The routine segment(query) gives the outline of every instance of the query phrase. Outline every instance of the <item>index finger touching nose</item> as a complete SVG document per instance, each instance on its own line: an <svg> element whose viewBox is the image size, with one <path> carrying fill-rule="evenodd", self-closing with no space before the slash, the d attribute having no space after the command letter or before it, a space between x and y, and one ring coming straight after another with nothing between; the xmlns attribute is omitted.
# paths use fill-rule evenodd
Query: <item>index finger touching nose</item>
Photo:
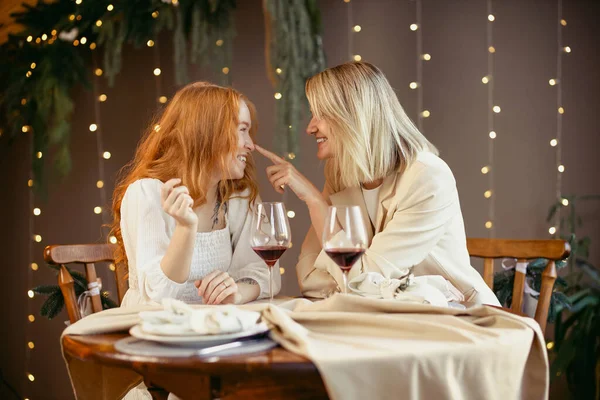
<svg viewBox="0 0 600 400"><path fill-rule="evenodd" d="M273 163L278 164L285 162L285 160L284 160L275 154L267 150L256 144L255 143L255 148L259 153L273 162Z"/></svg>

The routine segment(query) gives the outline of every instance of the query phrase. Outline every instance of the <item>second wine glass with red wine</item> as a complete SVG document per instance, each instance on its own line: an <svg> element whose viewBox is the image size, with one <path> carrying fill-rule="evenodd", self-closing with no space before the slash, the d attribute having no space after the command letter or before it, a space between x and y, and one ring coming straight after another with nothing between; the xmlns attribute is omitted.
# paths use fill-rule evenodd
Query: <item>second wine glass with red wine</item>
<svg viewBox="0 0 600 400"><path fill-rule="evenodd" d="M291 245L291 232L284 204L280 202L265 202L257 204L253 214L252 230L250 239L252 248L256 253L260 257L264 260L269 270L269 283L270 303L273 299L273 268L278 260Z"/></svg>
<svg viewBox="0 0 600 400"><path fill-rule="evenodd" d="M339 266L343 273L344 285L343 292L347 294L347 289L348 283L347 278L348 274L352 267L367 249L368 245L368 239L360 207L356 206L329 206L328 212L325 222L324 230L322 238L323 249L334 262Z"/></svg>

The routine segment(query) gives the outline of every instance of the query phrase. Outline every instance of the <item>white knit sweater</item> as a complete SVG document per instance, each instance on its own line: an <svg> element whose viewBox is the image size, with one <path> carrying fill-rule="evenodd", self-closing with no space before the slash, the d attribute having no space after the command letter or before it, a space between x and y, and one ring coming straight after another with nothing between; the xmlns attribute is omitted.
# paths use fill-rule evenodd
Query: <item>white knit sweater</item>
<svg viewBox="0 0 600 400"><path fill-rule="evenodd" d="M185 283L178 283L170 280L159 266L169 244L177 222L162 210L160 192L163 183L156 179L139 179L128 187L121 205L121 229L129 267L129 288L123 300L122 306L159 303L164 297L171 297L191 303L201 303L202 299L194 286L194 281L217 269L228 272L236 282L243 278L251 278L260 285L260 298L269 296L269 272L267 266L254 252L250 246L252 215L248 206L248 200L237 197L232 198L228 203L227 226L223 229L210 232L198 232L196 238L189 276ZM281 279L277 265L274 272L274 295L280 291Z"/></svg>

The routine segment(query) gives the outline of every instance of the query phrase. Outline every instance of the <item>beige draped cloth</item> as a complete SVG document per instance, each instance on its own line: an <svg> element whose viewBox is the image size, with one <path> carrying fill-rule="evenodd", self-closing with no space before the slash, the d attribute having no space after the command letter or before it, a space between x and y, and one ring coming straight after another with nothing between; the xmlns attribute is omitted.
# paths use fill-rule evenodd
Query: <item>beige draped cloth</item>
<svg viewBox="0 0 600 400"><path fill-rule="evenodd" d="M485 306L462 310L435 307L426 305L337 294L331 298L313 303L304 299L293 300L276 306L261 304L248 305L243 308L263 311L263 318L273 326L272 337L288 350L306 357L313 361L319 370L331 399L370 399L391 398L414 399L536 399L547 399L549 378L547 355L541 330L534 320L517 316L501 310ZM140 381L140 375L122 369L87 363L65 357L77 399L113 399L123 395ZM89 316L66 329L63 334L88 334L121 331L138 323L138 308L109 310Z"/></svg>

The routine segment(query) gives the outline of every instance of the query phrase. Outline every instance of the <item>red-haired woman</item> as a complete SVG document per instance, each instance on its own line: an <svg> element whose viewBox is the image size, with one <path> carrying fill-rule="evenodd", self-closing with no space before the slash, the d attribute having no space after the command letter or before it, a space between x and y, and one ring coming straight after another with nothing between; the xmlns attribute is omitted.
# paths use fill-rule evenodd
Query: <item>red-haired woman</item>
<svg viewBox="0 0 600 400"><path fill-rule="evenodd" d="M174 298L190 303L219 304L241 304L269 295L269 272L264 263L251 249L249 239L252 215L251 209L258 195L254 164L250 154L254 149L253 139L256 131L255 111L251 101L235 90L197 81L179 90L156 123L151 124L138 147L134 158L125 168L126 173L115 189L113 201L114 222L111 229L119 244L117 262L126 262L129 268L129 287L122 306L159 303L163 298ZM281 278L277 272L273 292L279 292Z"/></svg>

